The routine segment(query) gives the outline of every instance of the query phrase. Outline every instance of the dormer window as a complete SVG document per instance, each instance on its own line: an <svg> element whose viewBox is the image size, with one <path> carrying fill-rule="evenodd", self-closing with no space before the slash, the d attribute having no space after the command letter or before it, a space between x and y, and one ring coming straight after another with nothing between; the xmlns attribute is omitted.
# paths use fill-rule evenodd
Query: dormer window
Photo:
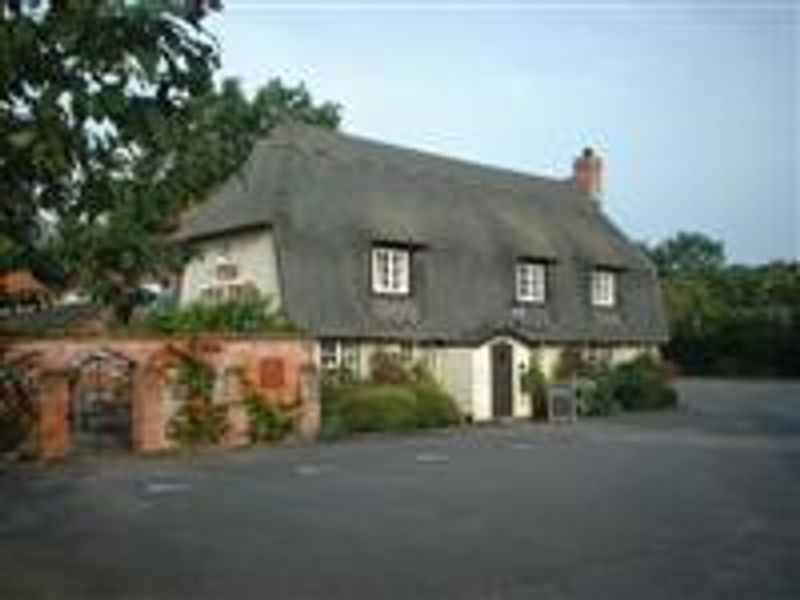
<svg viewBox="0 0 800 600"><path fill-rule="evenodd" d="M541 304L546 302L547 294L547 272L546 263L526 260L516 262L516 301L523 303L537 303Z"/></svg>
<svg viewBox="0 0 800 600"><path fill-rule="evenodd" d="M371 261L372 265L372 292L382 295L401 296L410 295L410 280L411 258L409 249L397 246L375 245L372 249Z"/></svg>
<svg viewBox="0 0 800 600"><path fill-rule="evenodd" d="M592 271L590 288L592 306L603 307L615 307L617 299L617 272L607 269L596 269Z"/></svg>

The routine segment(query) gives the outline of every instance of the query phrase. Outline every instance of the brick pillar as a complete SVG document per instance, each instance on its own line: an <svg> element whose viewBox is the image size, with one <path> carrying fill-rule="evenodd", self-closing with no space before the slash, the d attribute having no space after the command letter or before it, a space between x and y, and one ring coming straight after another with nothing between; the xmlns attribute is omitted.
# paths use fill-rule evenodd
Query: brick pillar
<svg viewBox="0 0 800 600"><path fill-rule="evenodd" d="M312 442L316 440L319 433L321 421L320 386L319 374L314 366L310 364L305 364L300 368L299 387L299 396L301 407L301 414L298 426L298 434L303 441Z"/></svg>
<svg viewBox="0 0 800 600"><path fill-rule="evenodd" d="M132 403L132 438L134 451L151 451L164 449L169 445L166 438L166 425L163 421L163 411L160 386L160 379L158 373L152 369L136 369L133 378Z"/></svg>
<svg viewBox="0 0 800 600"><path fill-rule="evenodd" d="M65 372L45 372L40 379L40 389L37 401L38 407L37 444L39 457L45 459L61 458L69 452L69 382Z"/></svg>

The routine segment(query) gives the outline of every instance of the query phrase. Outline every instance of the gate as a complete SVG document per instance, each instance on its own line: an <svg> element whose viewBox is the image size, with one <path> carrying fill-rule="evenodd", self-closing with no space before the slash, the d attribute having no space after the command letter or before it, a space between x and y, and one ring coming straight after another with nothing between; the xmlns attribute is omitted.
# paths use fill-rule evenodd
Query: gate
<svg viewBox="0 0 800 600"><path fill-rule="evenodd" d="M132 421L131 416L134 362L123 355L106 350L99 350L88 354L72 365L73 379L71 383L69 411L70 430L73 448L91 450L116 449L130 449L132 438Z"/></svg>
<svg viewBox="0 0 800 600"><path fill-rule="evenodd" d="M12 453L21 448L29 438L36 422L35 391L31 357L25 356L12 361L0 352L0 454Z"/></svg>

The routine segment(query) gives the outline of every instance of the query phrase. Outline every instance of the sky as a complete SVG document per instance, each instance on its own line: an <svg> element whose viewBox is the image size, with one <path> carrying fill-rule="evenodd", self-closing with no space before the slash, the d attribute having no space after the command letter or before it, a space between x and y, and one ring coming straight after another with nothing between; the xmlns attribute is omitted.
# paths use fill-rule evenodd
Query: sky
<svg viewBox="0 0 800 600"><path fill-rule="evenodd" d="M304 81L318 100L333 100L343 105L344 131L396 144L541 175L569 177L572 160L583 147L592 146L605 160L603 207L632 238L653 243L682 230L700 231L724 241L730 261L749 263L800 258L800 0L651 1L523 0L515 2L378 0L371 2L225 0L225 10L208 22L221 47L223 75L237 77L251 90L277 76L292 84Z"/></svg>

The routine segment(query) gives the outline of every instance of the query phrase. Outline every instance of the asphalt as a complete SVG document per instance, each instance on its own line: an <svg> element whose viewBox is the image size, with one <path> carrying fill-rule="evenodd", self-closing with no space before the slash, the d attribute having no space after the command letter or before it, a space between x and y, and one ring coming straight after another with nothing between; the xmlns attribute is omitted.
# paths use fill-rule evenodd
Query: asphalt
<svg viewBox="0 0 800 600"><path fill-rule="evenodd" d="M61 465L0 471L0 599L114 599L229 598L346 599L721 598L800 598L800 383L681 381L682 407L677 411L582 421L574 426L510 425L401 437L380 437L298 448L267 448L151 458L113 456L72 460Z"/></svg>

